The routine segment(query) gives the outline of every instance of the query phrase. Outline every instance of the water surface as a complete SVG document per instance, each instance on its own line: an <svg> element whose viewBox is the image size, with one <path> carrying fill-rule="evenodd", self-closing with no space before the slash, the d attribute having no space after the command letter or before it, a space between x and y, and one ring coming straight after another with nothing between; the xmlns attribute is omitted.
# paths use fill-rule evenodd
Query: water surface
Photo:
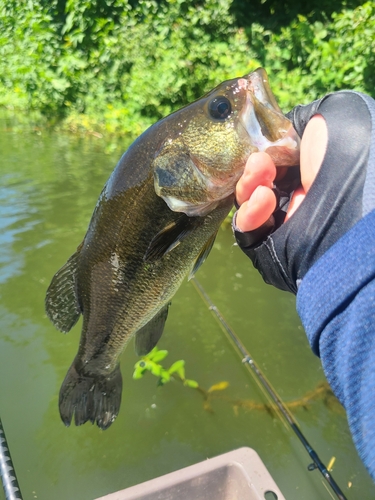
<svg viewBox="0 0 375 500"><path fill-rule="evenodd" d="M169 351L165 366L179 359L186 360L186 374L206 389L222 380L231 384L211 402L211 411L207 411L199 392L184 387L177 381L158 388L155 378L148 374L141 380L132 380L133 367L137 359L131 344L124 353L121 361L124 383L121 411L115 423L105 432L92 425L66 428L60 421L57 405L59 387L77 350L81 322L67 335L57 332L44 313L45 291L53 275L81 242L100 191L125 147L119 140L115 145L96 138L81 138L35 130L30 126L15 126L12 117L3 115L0 125L0 411L24 499L58 500L75 499L89 500L243 446L250 446L257 451L287 499L333 499L318 471L308 472L309 457L293 433L276 413L252 408L248 401L263 404L268 401L249 372L241 362L241 358L192 284L186 281L174 298L160 347ZM286 403L301 398L325 380L319 360L311 353L295 309L295 297L264 284L247 259L234 244L230 229L221 230L209 258L196 275L219 309ZM336 457L333 475L349 499L375 499L375 487L355 452L342 408L336 402L329 404L321 398L311 404L294 409L294 414L307 438L325 463Z"/></svg>

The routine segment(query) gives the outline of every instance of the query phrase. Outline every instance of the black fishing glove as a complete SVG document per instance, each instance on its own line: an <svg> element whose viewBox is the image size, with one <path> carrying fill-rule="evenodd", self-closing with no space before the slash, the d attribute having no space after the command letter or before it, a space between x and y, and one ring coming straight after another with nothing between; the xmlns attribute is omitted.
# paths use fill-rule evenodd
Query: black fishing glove
<svg viewBox="0 0 375 500"><path fill-rule="evenodd" d="M264 281L281 289L297 293L298 284L316 261L363 216L362 199L370 147L371 117L363 95L350 91L343 91L328 95L308 105L299 105L287 114L301 138L309 120L316 114L322 115L325 119L328 131L328 142L325 156L316 178L300 206L287 222L283 223L290 198L298 176L292 169L283 180L283 186L279 184L278 206L270 220L255 231L241 232L233 222L235 236L239 246L250 258L263 277Z"/></svg>

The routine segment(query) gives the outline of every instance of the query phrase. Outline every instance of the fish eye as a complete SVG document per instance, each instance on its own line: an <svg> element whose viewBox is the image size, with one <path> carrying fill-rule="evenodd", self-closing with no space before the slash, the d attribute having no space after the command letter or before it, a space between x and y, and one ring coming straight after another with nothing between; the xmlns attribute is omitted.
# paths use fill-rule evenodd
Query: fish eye
<svg viewBox="0 0 375 500"><path fill-rule="evenodd" d="M231 104L229 100L224 96L214 97L209 103L208 108L210 114L212 118L220 120L226 119L231 113Z"/></svg>

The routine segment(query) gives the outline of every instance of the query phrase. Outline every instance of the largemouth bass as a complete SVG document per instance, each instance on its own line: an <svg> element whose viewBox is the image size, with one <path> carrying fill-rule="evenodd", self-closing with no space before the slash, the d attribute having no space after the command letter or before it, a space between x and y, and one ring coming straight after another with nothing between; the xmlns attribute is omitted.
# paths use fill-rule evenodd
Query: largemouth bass
<svg viewBox="0 0 375 500"><path fill-rule="evenodd" d="M59 397L59 407L62 420L68 427L73 417L77 426L89 421L104 429L108 428L118 415L121 400L122 380L118 358L133 336L137 355L145 355L156 345L162 334L171 299L187 275L193 275L208 255L220 225L232 207L235 186L251 153L258 150L270 152L277 166L291 166L299 163L299 140L290 122L285 118L277 104L269 87L265 71L261 68L245 77L226 81L198 100L154 124L139 137L123 155L101 193L84 239L76 251L53 278L46 295L46 313L58 330L68 332L83 314L83 323L78 352L63 382Z"/></svg>

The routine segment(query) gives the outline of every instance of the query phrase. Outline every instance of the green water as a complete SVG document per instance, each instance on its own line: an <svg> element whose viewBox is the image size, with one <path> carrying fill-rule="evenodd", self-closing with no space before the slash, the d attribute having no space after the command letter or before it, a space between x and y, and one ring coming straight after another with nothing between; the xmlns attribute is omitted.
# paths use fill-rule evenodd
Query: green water
<svg viewBox="0 0 375 500"><path fill-rule="evenodd" d="M132 369L137 359L131 345L124 353L121 361L124 384L121 412L112 427L103 432L90 424L67 428L60 421L57 405L59 387L76 352L80 333L80 323L67 335L57 332L44 314L44 294L52 276L73 252L82 239L99 193L124 148L122 144L109 144L96 138L86 139L32 130L29 126L14 127L9 118L2 118L0 126L0 412L24 498L44 500L92 499L243 446L250 446L257 451L287 499L333 499L318 471L308 472L309 457L293 433L277 415L258 409L245 409L244 402L251 400L260 403L268 402L236 351L191 283L185 282L175 297L159 347L169 351L165 366L179 359L186 359L186 374L206 389L223 380L230 384L211 405L213 412L205 411L200 393L175 382L157 388L155 378L149 375L140 380L132 380ZM234 244L231 230L221 230L210 256L197 276L228 322L245 345L285 402L300 398L325 380L319 361L311 352L295 310L295 300L292 295L275 290L263 283L246 258ZM335 456L333 476L349 499L375 499L375 487L356 454L347 426L345 415L338 403L328 406L320 399L293 412L303 432L326 464Z"/></svg>

